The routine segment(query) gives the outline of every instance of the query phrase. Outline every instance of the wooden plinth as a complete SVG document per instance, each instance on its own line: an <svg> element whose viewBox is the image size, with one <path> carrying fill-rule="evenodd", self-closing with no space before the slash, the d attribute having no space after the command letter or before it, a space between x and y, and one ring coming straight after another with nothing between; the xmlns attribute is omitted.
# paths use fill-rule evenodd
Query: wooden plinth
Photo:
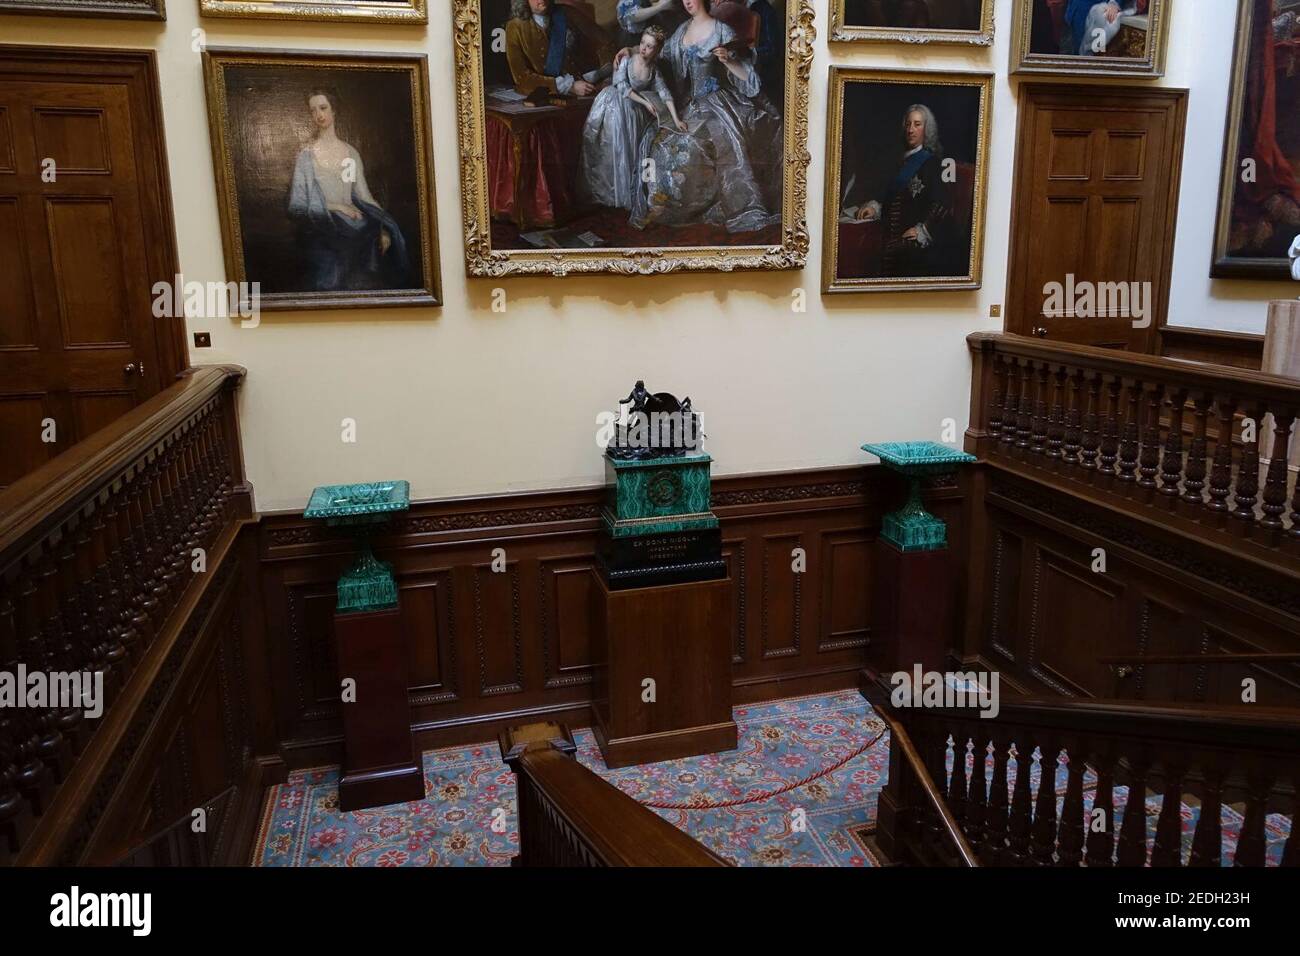
<svg viewBox="0 0 1300 956"><path fill-rule="evenodd" d="M412 741L408 692L408 651L401 626L399 609L334 615L334 626L340 679L353 678L356 683L356 701L342 703L345 745L345 759L339 787L339 807L345 811L423 799L425 793L421 763Z"/></svg>
<svg viewBox="0 0 1300 956"><path fill-rule="evenodd" d="M868 660L879 672L910 671L918 661L926 671L943 671L953 642L952 613L954 581L949 550L904 552L884 539L877 539L874 548L872 575L872 618Z"/></svg>
<svg viewBox="0 0 1300 956"><path fill-rule="evenodd" d="M731 581L727 579L610 592L600 574L593 571L593 629L595 658L595 735L607 766L613 768L735 749L738 730L731 714ZM644 679L655 680L655 701L644 701Z"/></svg>

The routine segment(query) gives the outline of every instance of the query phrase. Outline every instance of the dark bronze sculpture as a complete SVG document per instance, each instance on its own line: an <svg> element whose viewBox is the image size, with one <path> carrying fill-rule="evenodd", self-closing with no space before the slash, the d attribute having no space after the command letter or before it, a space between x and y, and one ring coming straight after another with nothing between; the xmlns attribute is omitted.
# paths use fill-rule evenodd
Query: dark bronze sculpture
<svg viewBox="0 0 1300 956"><path fill-rule="evenodd" d="M629 406L626 410L620 409L616 430L606 447L606 455L617 461L635 461L682 456L700 451L703 436L699 424L699 415L693 411L689 396L680 401L668 392L650 393L639 379L627 397L619 401L620 406Z"/></svg>

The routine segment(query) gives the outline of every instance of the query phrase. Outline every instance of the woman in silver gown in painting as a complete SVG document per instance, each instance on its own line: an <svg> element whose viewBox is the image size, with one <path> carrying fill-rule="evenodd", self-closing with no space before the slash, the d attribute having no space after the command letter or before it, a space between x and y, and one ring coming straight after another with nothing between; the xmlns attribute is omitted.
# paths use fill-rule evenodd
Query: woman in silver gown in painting
<svg viewBox="0 0 1300 956"><path fill-rule="evenodd" d="M630 210L641 175L641 145L646 132L657 124L661 117L684 131L687 127L677 117L672 97L656 64L665 39L664 31L652 26L643 31L636 53L623 59L615 70L613 84L598 94L585 122L578 180L579 197L585 202Z"/></svg>
<svg viewBox="0 0 1300 956"><path fill-rule="evenodd" d="M642 153L651 160L654 180L636 191L631 219L632 226L718 224L735 233L752 231L781 222L783 119L764 94L750 55L735 51L737 35L730 27L710 15L710 0L681 0L689 19L674 32L659 57L659 67L684 108L685 133L661 127L649 133Z"/></svg>

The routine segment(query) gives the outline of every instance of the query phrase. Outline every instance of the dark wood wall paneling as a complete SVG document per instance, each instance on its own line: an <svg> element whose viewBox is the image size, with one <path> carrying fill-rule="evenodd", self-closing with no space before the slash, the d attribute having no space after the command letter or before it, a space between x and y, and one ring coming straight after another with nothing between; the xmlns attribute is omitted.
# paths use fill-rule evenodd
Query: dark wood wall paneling
<svg viewBox="0 0 1300 956"><path fill-rule="evenodd" d="M411 646L413 724L421 748L489 740L502 726L541 717L587 727L593 679L589 594L601 488L419 502L375 541L376 553L395 564ZM732 640L735 700L740 703L856 685L869 637L871 549L883 513L902 503L902 482L877 466L716 478L712 503L722 522L724 554L735 590ZM335 580L353 557L352 542L293 513L263 515L260 533L261 574L275 706L284 757L290 766L309 766L340 759L339 685L331 634ZM926 491L931 508L948 521L960 547L961 490L953 483ZM799 546L806 553L807 571L792 571L792 550ZM492 571L494 548L505 550L505 571Z"/></svg>
<svg viewBox="0 0 1300 956"><path fill-rule="evenodd" d="M978 606L967 620L965 657L997 668L1012 685L1036 694L1241 704L1241 678L1256 678L1260 705L1300 707L1300 667L1289 663L1144 666L1122 679L1098 658L1127 656L1300 653L1300 592L1285 572L1088 502L1047 484L1005 472L993 465L981 465L973 485L969 587ZM1105 549L1106 573L1093 572L1095 548Z"/></svg>

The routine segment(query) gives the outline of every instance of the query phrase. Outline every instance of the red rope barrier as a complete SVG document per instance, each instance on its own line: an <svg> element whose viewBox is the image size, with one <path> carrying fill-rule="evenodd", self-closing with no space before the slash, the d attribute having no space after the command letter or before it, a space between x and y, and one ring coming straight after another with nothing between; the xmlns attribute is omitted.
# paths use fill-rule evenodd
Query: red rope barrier
<svg viewBox="0 0 1300 956"><path fill-rule="evenodd" d="M644 806L657 809L698 810L725 808L763 801L806 785L833 772L870 749L883 738L888 731L887 726L867 743L837 762L798 781L769 792L723 802L690 803L642 802Z"/></svg>

